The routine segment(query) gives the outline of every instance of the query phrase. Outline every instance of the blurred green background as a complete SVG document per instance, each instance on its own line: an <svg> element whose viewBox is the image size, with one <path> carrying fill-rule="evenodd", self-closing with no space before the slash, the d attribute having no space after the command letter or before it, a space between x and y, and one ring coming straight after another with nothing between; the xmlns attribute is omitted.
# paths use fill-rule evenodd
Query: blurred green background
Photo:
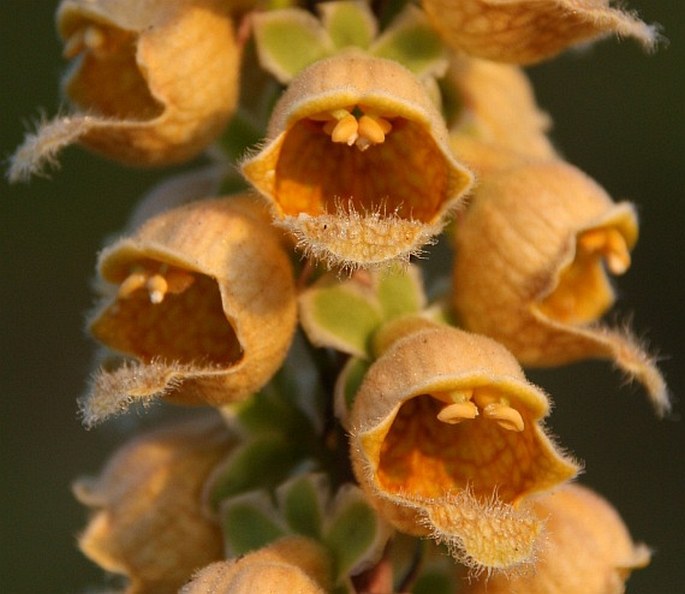
<svg viewBox="0 0 685 594"><path fill-rule="evenodd" d="M626 520L635 538L649 544L655 552L651 566L630 578L628 594L676 594L685 592L685 481L683 412L685 346L685 247L683 239L685 224L685 2L643 0L637 7L646 21L662 23L670 44L647 56L632 42L609 41L531 69L540 105L555 117L553 137L567 159L593 176L616 198L637 201L641 216L641 236L630 272L618 282L621 299L617 308L621 318L632 316L635 329L663 354L662 366L678 402L673 420L656 420L640 388L625 386L608 364L597 362L530 374L531 378L552 393L556 406L549 423L564 445L587 464L582 480L610 498ZM1 371L0 425L1 467L0 592L11 594L46 592L61 594L81 592L102 582L103 573L83 558L75 547L75 537L85 520L85 513L73 500L68 486L75 476L96 472L112 450L132 429L154 422L157 413L144 417L134 415L88 432L79 425L75 402L86 384L93 346L82 330L84 314L92 305L89 284L96 254L106 236L119 230L138 197L169 171L124 170L77 149L68 149L51 181L35 179L29 184L10 187L0 180L1 262L0 290ZM51 3L1 0L2 88L0 95L0 154L5 159L22 139L25 125L41 108L51 116L59 106L58 81L64 65L54 28Z"/></svg>

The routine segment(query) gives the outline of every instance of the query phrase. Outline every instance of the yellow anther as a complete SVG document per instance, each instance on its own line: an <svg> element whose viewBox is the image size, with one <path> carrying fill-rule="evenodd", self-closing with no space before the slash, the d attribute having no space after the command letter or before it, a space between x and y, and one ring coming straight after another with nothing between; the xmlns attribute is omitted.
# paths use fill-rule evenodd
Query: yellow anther
<svg viewBox="0 0 685 594"><path fill-rule="evenodd" d="M149 293L151 303L158 304L162 302L168 290L168 284L166 278L160 274L155 274L148 279L146 283L146 287Z"/></svg>
<svg viewBox="0 0 685 594"><path fill-rule="evenodd" d="M96 55L102 52L106 44L106 36L102 29L94 25L86 26L83 32L83 41L85 46Z"/></svg>
<svg viewBox="0 0 685 594"><path fill-rule="evenodd" d="M167 292L175 294L180 294L190 287L195 281L195 276L192 274L186 271L178 269L172 269L165 273L165 278L168 286L167 288Z"/></svg>
<svg viewBox="0 0 685 594"><path fill-rule="evenodd" d="M467 402L458 402L444 406L437 415L437 419L442 422L450 424L457 424L465 420L470 420L478 416L478 409L474 403L469 401Z"/></svg>
<svg viewBox="0 0 685 594"><path fill-rule="evenodd" d="M614 274L622 274L629 268L631 261L630 253L624 237L617 229L611 228L598 228L589 230L581 234L578 239L578 245L579 249L587 254L598 253L604 258L608 269Z"/></svg>
<svg viewBox="0 0 685 594"><path fill-rule="evenodd" d="M359 120L359 136L369 140L371 144L379 144L385 141L385 133L384 128L391 129L380 124L381 121L385 121L389 125L390 123L380 118L374 118L368 115L363 115Z"/></svg>
<svg viewBox="0 0 685 594"><path fill-rule="evenodd" d="M332 141L336 143L344 143L351 147L354 144L358 137L358 123L354 115L348 114L337 122L333 128L331 134Z"/></svg>
<svg viewBox="0 0 685 594"><path fill-rule="evenodd" d="M148 274L139 271L135 271L130 274L121 284L118 290L117 295L119 299L127 299L137 290L143 287L146 283L148 279Z"/></svg>
<svg viewBox="0 0 685 594"><path fill-rule="evenodd" d="M495 420L503 429L520 432L524 430L524 422L520 413L513 408L505 404L493 403L483 407L483 414L486 418Z"/></svg>
<svg viewBox="0 0 685 594"><path fill-rule="evenodd" d="M84 37L84 29L79 29L70 36L65 42L62 54L64 58L69 59L73 58L79 54L85 48Z"/></svg>

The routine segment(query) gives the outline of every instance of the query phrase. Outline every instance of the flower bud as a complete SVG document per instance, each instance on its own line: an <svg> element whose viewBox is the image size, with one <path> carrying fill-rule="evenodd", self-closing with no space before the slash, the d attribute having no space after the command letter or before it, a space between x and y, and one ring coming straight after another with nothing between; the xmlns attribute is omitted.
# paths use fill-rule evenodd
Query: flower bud
<svg viewBox="0 0 685 594"><path fill-rule="evenodd" d="M616 297L606 273L623 274L630 265L630 251L637 241L638 225L634 207L626 202L615 204L601 187L577 169L560 161L550 161L531 164L483 177L469 208L455 229L455 246L453 304L461 325L467 330L488 335L505 345L524 366L553 366L588 358L610 358L626 373L644 384L658 410L662 412L668 409L667 387L652 360L628 334L598 325L597 321L612 305Z"/></svg>
<svg viewBox="0 0 685 594"><path fill-rule="evenodd" d="M469 582L463 594L508 594L514 592L524 592L528 594L623 594L626 581L632 569L644 567L649 563L650 553L645 545L635 545L617 512L608 502L590 490L579 485L567 485L549 494L541 495L534 504L535 514L546 521L546 537L538 552L536 564L528 571L511 575L497 574Z"/></svg>
<svg viewBox="0 0 685 594"><path fill-rule="evenodd" d="M148 221L132 236L121 239L100 253L98 273L109 285L110 291L88 325L92 334L111 349L135 358L139 363L129 363L111 372L102 370L95 379L91 393L83 405L86 423L92 423L124 408L133 399L148 399L161 394L178 403L219 405L243 399L260 389L280 367L291 342L296 322L295 288L291 265L278 231L269 224L260 205L245 196L198 201L164 212Z"/></svg>
<svg viewBox="0 0 685 594"><path fill-rule="evenodd" d="M205 148L220 132L232 114L237 101L240 51L234 36L229 3L221 0L172 0L164 3L154 0L63 0L57 11L57 26L65 45L64 54L74 62L63 83L65 93L76 111L40 126L35 134L29 135L14 157L9 174L11 179L18 180L38 171L47 163L53 162L59 150L76 141L95 151L125 164L139 166L165 165L188 160Z"/></svg>
<svg viewBox="0 0 685 594"><path fill-rule="evenodd" d="M179 594L266 594L273 592L280 592L298 594L324 594L331 591L331 560L323 546L312 539L299 536L289 536L281 539L268 546L233 560L216 562L206 567L196 574L191 582L181 589Z"/></svg>
<svg viewBox="0 0 685 594"><path fill-rule="evenodd" d="M78 480L73 487L79 501L94 511L85 532L79 537L79 545L84 554L108 571L126 575L129 581L126 594L175 591L186 582L195 570L223 557L223 542L219 525L204 514L201 495L205 481L214 467L229 452L233 442L226 427L216 417L187 421L137 437L116 452L98 478Z"/></svg>
<svg viewBox="0 0 685 594"><path fill-rule="evenodd" d="M456 49L478 57L494 61L528 64L537 62L553 57L571 46L592 41L611 34L634 37L647 48L652 48L658 39L655 27L647 25L629 13L609 7L610 0L461 0L457 2L450 0L422 0L422 4L432 24L447 44Z"/></svg>
<svg viewBox="0 0 685 594"><path fill-rule="evenodd" d="M395 528L413 535L430 535L449 544L458 559L475 568L506 568L531 560L542 525L527 513L524 500L533 493L549 489L573 477L578 469L574 462L559 452L539 423L550 412L546 395L527 382L514 356L492 340L445 326L420 330L397 340L371 366L356 396L351 415L351 452L355 474L364 490Z"/></svg>
<svg viewBox="0 0 685 594"><path fill-rule="evenodd" d="M369 266L399 258L407 258L441 230L444 218L471 184L471 174L452 156L444 123L421 82L408 70L395 61L372 57L353 49L313 64L299 74L278 102L269 125L267 146L243 162L243 174L269 200L276 221L296 236L305 252L332 265Z"/></svg>

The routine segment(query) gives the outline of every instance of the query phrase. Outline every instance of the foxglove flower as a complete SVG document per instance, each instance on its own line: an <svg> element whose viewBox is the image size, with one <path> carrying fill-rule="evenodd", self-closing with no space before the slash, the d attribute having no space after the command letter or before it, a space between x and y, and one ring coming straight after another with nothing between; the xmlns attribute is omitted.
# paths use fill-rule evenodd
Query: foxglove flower
<svg viewBox="0 0 685 594"><path fill-rule="evenodd" d="M231 449L235 441L223 423L214 417L183 422L139 436L117 451L97 478L82 478L75 483L74 490L77 499L92 510L93 514L84 532L79 536L79 546L84 553L106 570L128 576L127 594L176 591L198 569L223 557L221 527L203 509L202 493L204 483L214 467Z"/></svg>
<svg viewBox="0 0 685 594"><path fill-rule="evenodd" d="M553 57L571 46L589 42L611 34L633 37L648 48L652 48L658 39L655 27L647 25L629 13L610 7L610 0L422 0L422 4L432 24L447 43L456 49L475 56L495 61L529 64Z"/></svg>
<svg viewBox="0 0 685 594"><path fill-rule="evenodd" d="M132 236L121 239L103 251L98 264L99 274L109 291L89 323L91 333L112 350L136 359L114 370L102 370L95 376L91 392L82 403L86 423L90 424L122 410L135 399L147 400L160 395L178 403L219 405L244 399L260 389L282 364L294 333L296 318L295 288L291 265L279 232L271 226L261 206L251 198L239 197L201 200L166 211L146 222Z"/></svg>
<svg viewBox="0 0 685 594"><path fill-rule="evenodd" d="M238 98L238 80L241 51L234 35L229 3L218 0L172 0L164 3L154 0L63 0L57 11L57 25L64 44L64 55L74 61L63 82L64 91L75 111L38 126L36 133L29 135L13 157L9 174L10 180L19 180L41 171L46 163L54 163L58 152L65 146L77 142L108 157L129 165L165 165L185 161L196 155L217 137L232 114Z"/></svg>
<svg viewBox="0 0 685 594"><path fill-rule="evenodd" d="M643 383L658 411L662 413L670 407L666 386L652 359L628 333L601 325L598 320L614 303L615 295L606 273L623 274L630 267L630 252L637 240L638 224L635 208L628 202L615 203L599 185L577 169L559 160L527 164L485 177L481 181L469 209L455 229L454 287L452 301L460 323L468 330L490 336L505 345L524 366L555 366L589 358L609 358L629 376Z"/></svg>
<svg viewBox="0 0 685 594"><path fill-rule="evenodd" d="M471 173L455 159L449 147L445 124L420 81L398 62L369 56L357 50L347 50L331 58L318 61L297 76L276 105L269 126L267 144L260 152L244 160L242 166L245 177L269 200L276 222L294 235L305 252L330 264L357 268L404 258L416 252L442 229L446 215L454 208L472 181Z"/></svg>
<svg viewBox="0 0 685 594"><path fill-rule="evenodd" d="M487 338L444 326L416 331L396 340L370 367L355 398L351 416L351 454L356 477L381 512L398 530L415 535L429 535L449 545L458 559L477 570L512 567L532 560L543 524L527 511L525 501L531 494L551 488L575 476L578 466L558 450L542 428L541 421L549 412L549 402L544 393L527 382L515 358L500 345Z"/></svg>

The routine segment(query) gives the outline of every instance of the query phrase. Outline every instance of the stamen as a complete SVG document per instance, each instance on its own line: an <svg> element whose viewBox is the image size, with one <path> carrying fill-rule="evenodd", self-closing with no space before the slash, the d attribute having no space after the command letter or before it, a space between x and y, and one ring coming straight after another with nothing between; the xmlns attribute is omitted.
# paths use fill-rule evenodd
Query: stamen
<svg viewBox="0 0 685 594"><path fill-rule="evenodd" d="M520 432L524 430L524 422L520 413L512 407L499 403L492 403L483 408L483 413L486 418L495 420L503 429Z"/></svg>
<svg viewBox="0 0 685 594"><path fill-rule="evenodd" d="M469 401L467 402L458 402L444 406L437 415L437 419L442 422L450 424L457 424L465 420L470 420L478 416L478 409L474 403Z"/></svg>
<svg viewBox="0 0 685 594"><path fill-rule="evenodd" d="M77 56L85 48L84 35L84 29L78 29L65 41L62 54L65 59L71 59Z"/></svg>
<svg viewBox="0 0 685 594"><path fill-rule="evenodd" d="M167 289L167 293L178 294L182 293L186 290L195 282L195 276L191 273L184 270L176 269L172 269L167 272L165 276L168 287Z"/></svg>
<svg viewBox="0 0 685 594"><path fill-rule="evenodd" d="M168 290L168 284L164 276L160 274L155 274L147 280L146 287L148 290L151 303L158 304L162 302Z"/></svg>
<svg viewBox="0 0 685 594"><path fill-rule="evenodd" d="M91 25L84 28L83 33L83 41L85 46L96 55L102 51L106 42L106 36L102 29L96 26Z"/></svg>
<svg viewBox="0 0 685 594"><path fill-rule="evenodd" d="M148 279L148 275L146 273L139 271L134 271L122 282L118 290L117 295L118 299L127 299L137 290L143 287L146 283Z"/></svg>
<svg viewBox="0 0 685 594"><path fill-rule="evenodd" d="M630 267L631 259L630 253L624 237L617 229L611 228L599 228L589 230L582 233L578 239L578 246L580 250L587 254L598 253L603 257L610 272L617 275L623 274Z"/></svg>
<svg viewBox="0 0 685 594"><path fill-rule="evenodd" d="M358 123L354 115L348 114L336 123L331 133L331 138L334 143L344 143L351 147L354 144L358 137Z"/></svg>
<svg viewBox="0 0 685 594"><path fill-rule="evenodd" d="M369 140L373 144L379 144L385 141L385 134L384 127L380 125L381 118L376 119L368 115L363 115L359 120L359 135ZM389 125L389 121L385 123Z"/></svg>
<svg viewBox="0 0 685 594"><path fill-rule="evenodd" d="M622 234L617 229L610 229L607 233L607 251L605 254L605 258L607 266L612 273L618 275L625 273L630 266L631 258L627 244Z"/></svg>

